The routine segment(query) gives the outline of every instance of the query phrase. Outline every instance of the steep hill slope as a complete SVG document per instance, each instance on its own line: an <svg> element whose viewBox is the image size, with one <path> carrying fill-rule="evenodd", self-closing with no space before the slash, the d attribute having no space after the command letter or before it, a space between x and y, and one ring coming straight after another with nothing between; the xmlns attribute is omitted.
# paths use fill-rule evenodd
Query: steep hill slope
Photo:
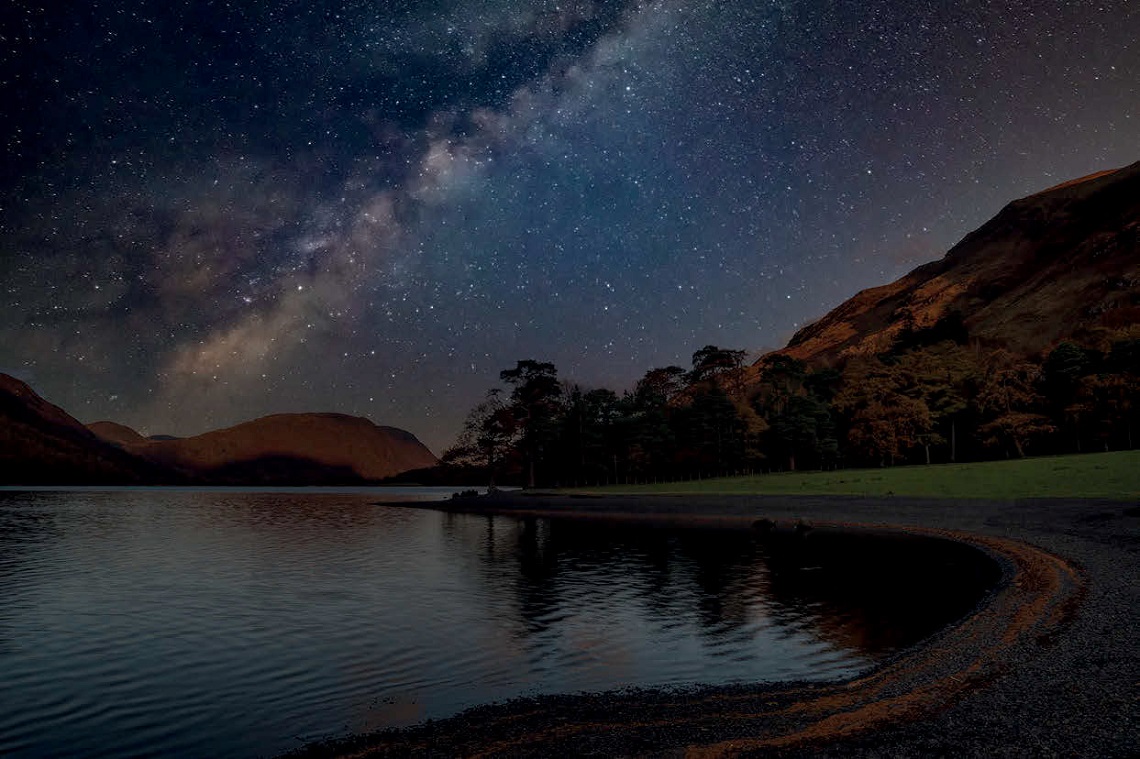
<svg viewBox="0 0 1140 759"><path fill-rule="evenodd" d="M948 317L960 320L971 339L1027 356L1042 352L1062 338L1100 327L1115 327L1140 322L1140 165L1136 165L1071 181L1009 204L995 218L957 244L942 259L920 267L891 284L862 291L815 322L801 329L781 352L816 364L831 364L851 356L888 351L904 331L928 328Z"/></svg>
<svg viewBox="0 0 1140 759"><path fill-rule="evenodd" d="M187 476L150 461L144 460L102 440L63 410L40 397L26 384L6 374L0 374L0 484L15 485L72 484L178 484L190 481Z"/></svg>

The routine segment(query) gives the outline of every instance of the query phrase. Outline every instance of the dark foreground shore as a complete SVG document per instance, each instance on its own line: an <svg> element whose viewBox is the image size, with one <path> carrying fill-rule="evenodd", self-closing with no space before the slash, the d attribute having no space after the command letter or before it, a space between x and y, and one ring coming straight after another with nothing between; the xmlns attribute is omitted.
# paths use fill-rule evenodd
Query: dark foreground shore
<svg viewBox="0 0 1140 759"><path fill-rule="evenodd" d="M974 613L862 678L835 684L713 688L682 692L642 691L529 699L471 709L453 718L307 748L302 756L822 756L1135 757L1140 751L1140 504L1052 499L1008 502L832 497L579 497L513 495L451 501L442 508L470 512L527 514L597 520L649 521L683 525L711 524L756 529L790 529L798 519L813 525L874 527L947 537L969 543L993 557L1002 567L1003 581Z"/></svg>

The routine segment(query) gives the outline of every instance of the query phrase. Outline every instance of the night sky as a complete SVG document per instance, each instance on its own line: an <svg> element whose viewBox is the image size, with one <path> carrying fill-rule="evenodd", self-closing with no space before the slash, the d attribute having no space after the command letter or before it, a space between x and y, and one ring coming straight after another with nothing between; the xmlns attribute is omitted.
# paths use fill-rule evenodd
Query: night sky
<svg viewBox="0 0 1140 759"><path fill-rule="evenodd" d="M652 366L683 364L705 343L757 351L781 346L793 331L862 288L883 283L940 254L1014 198L1071 178L1140 159L1140 2L847 2L516 0L321 2L115 1L40 3L11 0L0 13L0 93L4 107L0 201L0 371L14 374L85 422L111 417L149 434L192 434L278 411L342 411L411 430L438 453L451 443L468 408L519 358L553 361L565 379L622 390Z"/></svg>

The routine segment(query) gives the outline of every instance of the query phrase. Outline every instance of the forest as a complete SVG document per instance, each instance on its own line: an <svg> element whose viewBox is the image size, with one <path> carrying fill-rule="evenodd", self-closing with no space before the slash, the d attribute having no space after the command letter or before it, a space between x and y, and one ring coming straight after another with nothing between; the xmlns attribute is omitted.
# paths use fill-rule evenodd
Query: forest
<svg viewBox="0 0 1140 759"><path fill-rule="evenodd" d="M958 316L952 315L925 329L903 329L888 352L851 358L839 366L811 366L777 351L749 364L747 352L708 345L693 353L690 367L653 367L625 393L561 381L555 364L528 359L500 373L501 382L468 415L457 443L443 455L443 465L478 468L492 484L571 486L680 480L748 473L967 461L1098 450L1132 449L1137 433L1137 402L1140 398L1140 332L1135 328L1102 332L1061 342L1041 356L1025 358L971 340Z"/></svg>

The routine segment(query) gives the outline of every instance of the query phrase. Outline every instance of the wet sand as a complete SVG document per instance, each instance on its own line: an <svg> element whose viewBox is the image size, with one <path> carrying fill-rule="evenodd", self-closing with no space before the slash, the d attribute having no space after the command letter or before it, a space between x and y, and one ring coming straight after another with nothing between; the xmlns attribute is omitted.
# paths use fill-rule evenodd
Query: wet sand
<svg viewBox="0 0 1140 759"><path fill-rule="evenodd" d="M897 656L867 676L833 684L722 687L682 691L640 691L536 698L474 708L457 716L407 729L360 736L300 752L306 756L835 756L1137 756L1140 735L1140 505L1118 502L1051 499L1004 502L899 498L738 496L732 497L581 497L510 495L450 501L442 507L454 511L734 527L791 530L799 519L814 527L897 530L961 540L987 553L1002 566L1002 580L971 615Z"/></svg>

